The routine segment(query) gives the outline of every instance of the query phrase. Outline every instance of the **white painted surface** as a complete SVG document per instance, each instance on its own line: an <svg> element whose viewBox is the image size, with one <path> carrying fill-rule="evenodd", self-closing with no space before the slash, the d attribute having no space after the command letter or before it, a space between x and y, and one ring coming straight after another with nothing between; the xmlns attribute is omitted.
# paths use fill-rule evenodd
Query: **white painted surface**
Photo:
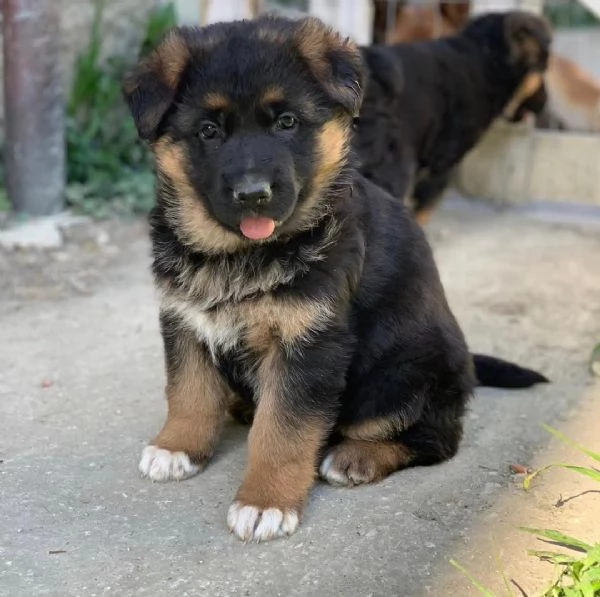
<svg viewBox="0 0 600 597"><path fill-rule="evenodd" d="M188 25L195 26L200 24L202 0L174 0L173 4L174 4L177 15L178 23L181 25Z"/></svg>
<svg viewBox="0 0 600 597"><path fill-rule="evenodd" d="M310 0L309 5L309 14L319 18L345 35L350 37L356 42L363 45L370 44L372 40L372 9L369 0Z"/></svg>
<svg viewBox="0 0 600 597"><path fill-rule="evenodd" d="M253 18L252 3L250 0L197 0L201 12L200 21L203 25L221 21L227 21Z"/></svg>
<svg viewBox="0 0 600 597"><path fill-rule="evenodd" d="M475 15L490 12L516 10L514 9L527 10L538 13L541 13L542 9L543 0L472 0L471 9L471 14Z"/></svg>

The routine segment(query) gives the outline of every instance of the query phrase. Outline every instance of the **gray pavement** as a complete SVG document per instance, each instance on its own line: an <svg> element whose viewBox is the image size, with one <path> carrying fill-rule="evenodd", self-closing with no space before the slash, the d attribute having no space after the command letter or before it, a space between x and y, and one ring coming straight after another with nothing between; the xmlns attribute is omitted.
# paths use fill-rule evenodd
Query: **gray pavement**
<svg viewBox="0 0 600 597"><path fill-rule="evenodd" d="M403 471L375 486L350 490L317 485L298 532L291 539L244 546L226 532L226 510L243 475L246 452L244 430L230 425L215 459L202 475L178 484L153 484L138 477L137 461L142 448L162 424L165 411L161 346L157 326L157 304L148 272L148 246L140 226L133 226L110 265L99 264L88 292L45 297L41 291L28 300L8 298L0 305L0 595L5 597L98 595L281 596L393 596L444 595L443 578L453 573L447 562L477 521L493 514L495 502L513 486L507 465L527 461L547 440L537 422L556 423L573 411L592 382L584 363L594 343L600 341L600 227L594 222L559 224L522 214L446 208L428 228L450 300L473 349L494 354L542 369L554 383L528 391L479 390L471 405L462 449L453 461L440 466Z"/></svg>

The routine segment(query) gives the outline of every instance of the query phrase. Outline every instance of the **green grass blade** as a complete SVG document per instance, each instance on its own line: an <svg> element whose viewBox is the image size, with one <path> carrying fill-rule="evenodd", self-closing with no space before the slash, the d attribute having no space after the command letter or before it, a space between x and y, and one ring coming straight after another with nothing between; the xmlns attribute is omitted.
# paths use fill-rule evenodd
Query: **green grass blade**
<svg viewBox="0 0 600 597"><path fill-rule="evenodd" d="M495 597L494 593L488 590L471 575L467 569L466 569L453 559L449 562L464 575L469 579L473 586L479 590L481 594L487 597Z"/></svg>
<svg viewBox="0 0 600 597"><path fill-rule="evenodd" d="M592 549L588 552L586 560L592 565L598 566L598 570L600 570L600 543L596 543Z"/></svg>
<svg viewBox="0 0 600 597"><path fill-rule="evenodd" d="M523 482L523 487L525 490L529 490L531 486L532 481L539 475L549 469L555 465L547 465L542 468L537 470L526 476Z"/></svg>
<svg viewBox="0 0 600 597"><path fill-rule="evenodd" d="M557 552L538 550L527 550L528 555L533 556L546 561L559 565L568 565L573 563L577 560L573 557L563 553Z"/></svg>
<svg viewBox="0 0 600 597"><path fill-rule="evenodd" d="M500 553L494 551L494 558L498 567L498 571L499 571L502 577L507 593L508 597L514 597L514 593L510 583L505 572L503 564Z"/></svg>
<svg viewBox="0 0 600 597"><path fill-rule="evenodd" d="M596 481L600 483L600 471L593 468L562 464L553 465L562 468L574 471L591 478Z"/></svg>
<svg viewBox="0 0 600 597"><path fill-rule="evenodd" d="M550 468L562 468L574 471L593 479L595 481L600 483L600 471L593 468L565 464L563 463L555 463L546 466L532 473L525 478L523 482L523 486L525 490L529 490L533 479Z"/></svg>
<svg viewBox="0 0 600 597"><path fill-rule="evenodd" d="M590 356L589 363L589 369L591 374L596 377L600 376L600 343L594 347Z"/></svg>
<svg viewBox="0 0 600 597"><path fill-rule="evenodd" d="M585 454L600 463L600 454L590 450L574 441L556 429L548 425L544 424L543 425L544 428L558 439L567 445L568 445Z"/></svg>
<svg viewBox="0 0 600 597"><path fill-rule="evenodd" d="M518 527L523 531L533 534L541 538L547 539L569 548L587 552L594 548L592 546L576 538L572 537L551 529L541 529L525 527Z"/></svg>
<svg viewBox="0 0 600 597"><path fill-rule="evenodd" d="M580 585L580 589L582 593L583 597L596 597L598 596L598 592L596 590L597 586L596 588L593 584L587 583L583 583Z"/></svg>

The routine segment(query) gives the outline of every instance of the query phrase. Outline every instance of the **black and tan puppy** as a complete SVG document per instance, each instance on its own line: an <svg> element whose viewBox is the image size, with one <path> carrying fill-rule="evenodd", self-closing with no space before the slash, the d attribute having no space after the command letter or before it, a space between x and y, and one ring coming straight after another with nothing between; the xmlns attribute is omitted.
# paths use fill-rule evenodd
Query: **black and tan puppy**
<svg viewBox="0 0 600 597"><path fill-rule="evenodd" d="M502 115L509 120L520 120L528 112L538 114L545 106L546 92L543 77L548 61L551 38L550 29L544 20L527 12L492 13L474 19L457 35L436 40L366 47L362 51L368 67L368 82L354 144L365 176L397 197L411 203L420 221L425 222L448 184L454 168L477 142L496 117Z"/></svg>
<svg viewBox="0 0 600 597"><path fill-rule="evenodd" d="M364 75L360 50L318 21L269 18L173 31L128 79L124 89L141 136L151 143L156 157L159 196L151 217L155 281L162 293L161 324L166 356L168 416L164 427L143 453L139 470L154 481L182 479L200 472L213 454L227 410L253 420L249 436L249 462L246 474L228 514L228 526L239 539L260 541L295 532L317 470L331 483L349 485L374 482L405 466L437 463L455 455L461 437L463 409L475 383L473 360L448 305L426 239L402 205L365 179L354 168L350 148L353 119L361 104ZM523 386L540 380L517 368Z"/></svg>

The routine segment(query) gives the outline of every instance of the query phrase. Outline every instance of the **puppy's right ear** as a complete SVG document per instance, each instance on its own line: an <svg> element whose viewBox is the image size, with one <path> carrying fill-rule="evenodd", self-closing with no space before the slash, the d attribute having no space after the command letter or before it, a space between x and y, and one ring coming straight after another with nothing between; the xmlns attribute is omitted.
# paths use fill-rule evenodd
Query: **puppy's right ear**
<svg viewBox="0 0 600 597"><path fill-rule="evenodd" d="M165 114L175 98L182 76L190 58L190 50L184 38L179 30L175 29L168 34L154 51L144 58L140 62L126 77L123 86L123 94L133 116L140 137L145 140L152 141L156 140L159 126Z"/></svg>
<svg viewBox="0 0 600 597"><path fill-rule="evenodd" d="M295 35L300 52L317 80L332 99L354 117L358 116L363 97L366 80L366 73L361 52L356 44L349 39L345 38L336 31L315 17L307 17L297 21Z"/></svg>

